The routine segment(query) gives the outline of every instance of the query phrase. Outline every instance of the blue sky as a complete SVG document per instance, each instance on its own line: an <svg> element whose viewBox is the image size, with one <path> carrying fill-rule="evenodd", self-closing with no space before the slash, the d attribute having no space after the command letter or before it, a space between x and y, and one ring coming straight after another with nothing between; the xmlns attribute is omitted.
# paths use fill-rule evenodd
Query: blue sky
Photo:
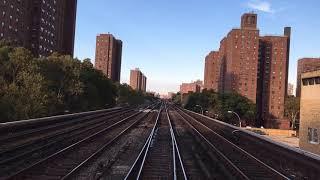
<svg viewBox="0 0 320 180"><path fill-rule="evenodd" d="M78 0L77 27L76 31L75 56L81 59L90 58L94 64L95 50L95 40L97 34L110 32L123 41L123 49L121 82L128 83L130 70L134 68L139 67L148 79L147 89L164 94L171 91L178 91L181 82L188 82L192 80L203 79L204 63L205 56L212 50L218 49L220 40L233 28L240 26L240 17L244 12L255 11L258 15L258 25L261 35L282 34L284 26L291 26L292 30L289 81L295 84L296 78L296 61L302 57L320 57L320 1L316 0L303 1L297 0L192 0Z"/></svg>

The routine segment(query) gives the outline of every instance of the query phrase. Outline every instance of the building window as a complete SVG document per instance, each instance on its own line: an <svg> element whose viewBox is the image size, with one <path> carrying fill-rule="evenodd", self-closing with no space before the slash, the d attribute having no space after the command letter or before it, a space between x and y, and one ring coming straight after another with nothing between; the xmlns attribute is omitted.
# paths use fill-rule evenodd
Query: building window
<svg viewBox="0 0 320 180"><path fill-rule="evenodd" d="M308 128L308 139L309 143L314 144L319 144L318 129L312 128Z"/></svg>
<svg viewBox="0 0 320 180"><path fill-rule="evenodd" d="M320 84L320 77L316 77L315 79L315 83L318 84Z"/></svg>
<svg viewBox="0 0 320 180"><path fill-rule="evenodd" d="M309 85L314 85L314 78L309 78L308 81L309 81Z"/></svg>

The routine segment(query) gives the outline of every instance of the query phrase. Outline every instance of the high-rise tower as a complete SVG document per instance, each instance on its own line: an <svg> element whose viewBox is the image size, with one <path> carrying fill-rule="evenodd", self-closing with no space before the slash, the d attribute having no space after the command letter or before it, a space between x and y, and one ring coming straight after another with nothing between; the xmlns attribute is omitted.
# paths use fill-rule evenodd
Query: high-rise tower
<svg viewBox="0 0 320 180"><path fill-rule="evenodd" d="M113 35L109 34L101 34L97 36L96 45L95 67L100 70L110 79L115 82L120 82L121 65L122 53L122 41L115 38Z"/></svg>
<svg viewBox="0 0 320 180"><path fill-rule="evenodd" d="M251 13L246 13L241 16L241 27L233 29L221 40L219 50L209 54L206 58L205 69L205 88L216 90L221 93L234 92L246 97L256 104L257 116L257 125L263 125L268 127L285 128L289 128L289 122L284 116L284 105L287 94L288 74L291 28L286 26L284 29L284 35L278 36L260 36L257 27L257 14Z"/></svg>
<svg viewBox="0 0 320 180"><path fill-rule="evenodd" d="M2 0L0 3L0 10L1 14L0 23L0 39L9 41L16 46L22 46L31 50L35 56L47 56L54 52L58 52L64 54L73 55L74 48L75 30L76 18L77 0L52 0L48 1L40 0L14 0L10 1L6 0Z"/></svg>

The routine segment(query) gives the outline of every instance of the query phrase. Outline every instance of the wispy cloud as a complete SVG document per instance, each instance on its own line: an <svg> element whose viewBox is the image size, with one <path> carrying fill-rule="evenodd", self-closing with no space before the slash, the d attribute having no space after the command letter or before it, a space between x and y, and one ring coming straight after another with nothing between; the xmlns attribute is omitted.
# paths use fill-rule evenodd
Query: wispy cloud
<svg viewBox="0 0 320 180"><path fill-rule="evenodd" d="M255 10L262 11L268 13L275 13L275 11L272 7L270 2L266 1L254 0L250 0L247 4L249 8L251 8Z"/></svg>

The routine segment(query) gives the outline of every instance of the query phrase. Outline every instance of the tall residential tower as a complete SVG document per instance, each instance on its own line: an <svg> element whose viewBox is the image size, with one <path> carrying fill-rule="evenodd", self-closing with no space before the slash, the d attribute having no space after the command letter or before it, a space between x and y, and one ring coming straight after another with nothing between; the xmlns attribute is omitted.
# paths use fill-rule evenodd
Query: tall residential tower
<svg viewBox="0 0 320 180"><path fill-rule="evenodd" d="M73 55L74 49L75 30L76 20L77 0L52 0L48 1L40 0L0 0L0 40L6 40L17 46L22 46L31 50L35 56L47 56L54 52L58 52L64 54Z"/></svg>
<svg viewBox="0 0 320 180"><path fill-rule="evenodd" d="M96 44L95 67L99 70L100 70L110 79L114 82L120 82L121 65L122 53L122 41L117 39L111 34L101 34L97 36L96 43Z"/></svg>
<svg viewBox="0 0 320 180"><path fill-rule="evenodd" d="M284 35L278 36L260 36L257 27L257 14L251 13L244 13L241 18L241 28L233 29L221 40L219 51L211 52L206 58L204 83L205 81L205 88L214 90L222 93L231 92L235 92L247 98L257 105L257 125L263 125L269 127L287 128L290 122L284 118L284 103L287 93L290 40L291 28L287 27L284 30Z"/></svg>
<svg viewBox="0 0 320 180"><path fill-rule="evenodd" d="M204 89L212 89L216 92L220 91L219 90L220 76L220 63L221 65L220 59L219 52L215 51L211 51L206 57L205 62L205 72L204 85Z"/></svg>
<svg viewBox="0 0 320 180"><path fill-rule="evenodd" d="M141 70L137 68L135 69L130 71L130 85L132 88L133 89L139 91L146 92L147 81L147 77L140 71Z"/></svg>
<svg viewBox="0 0 320 180"><path fill-rule="evenodd" d="M258 107L257 111L258 115L258 119L261 119L263 123L259 123L267 127L278 128L276 127L286 129L290 127L290 122L285 118L284 113L285 99L287 95L288 83L288 68L289 64L290 42L290 35L291 29L287 26L284 30L284 36L266 36L260 37L259 42L259 52L258 83L257 103Z"/></svg>

